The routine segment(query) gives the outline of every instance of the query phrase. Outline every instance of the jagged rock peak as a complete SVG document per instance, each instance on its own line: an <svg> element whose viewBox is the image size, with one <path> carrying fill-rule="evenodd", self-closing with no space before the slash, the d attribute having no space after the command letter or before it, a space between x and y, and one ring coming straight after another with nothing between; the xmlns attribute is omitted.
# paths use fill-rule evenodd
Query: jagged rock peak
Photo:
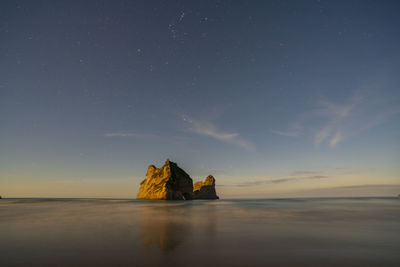
<svg viewBox="0 0 400 267"><path fill-rule="evenodd" d="M204 183L204 185L208 185L213 186L215 185L215 179L212 175L208 175L205 180Z"/></svg>

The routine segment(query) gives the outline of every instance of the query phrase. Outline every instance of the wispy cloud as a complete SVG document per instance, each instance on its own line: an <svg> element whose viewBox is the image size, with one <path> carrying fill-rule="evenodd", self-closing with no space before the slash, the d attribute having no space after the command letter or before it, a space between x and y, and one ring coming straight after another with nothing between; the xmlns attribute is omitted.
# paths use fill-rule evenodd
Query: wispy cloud
<svg viewBox="0 0 400 267"><path fill-rule="evenodd" d="M254 151L255 147L253 143L249 141L242 138L239 133L225 132L219 129L218 129L216 125L209 121L205 121L197 120L190 118L186 116L181 117L188 125L187 130L194 133L201 135L207 136L223 142L233 144L243 148L250 151Z"/></svg>
<svg viewBox="0 0 400 267"><path fill-rule="evenodd" d="M270 130L270 132L275 134L278 135L282 136L295 137L299 136L299 132L291 131L282 131L274 130Z"/></svg>
<svg viewBox="0 0 400 267"><path fill-rule="evenodd" d="M372 188L389 187L400 187L400 184L366 184L362 185L354 185L348 186L334 187L332 188L345 189L355 189L368 188Z"/></svg>
<svg viewBox="0 0 400 267"><path fill-rule="evenodd" d="M311 113L312 117L322 116L325 121L321 128L317 130L314 136L314 144L318 145L326 141L328 142L329 146L333 147L339 143L343 140L343 136L342 132L348 122L354 115L354 113L363 102L363 96L359 94L356 94L347 100L345 104L337 104L324 100L319 101L320 108L316 109Z"/></svg>
<svg viewBox="0 0 400 267"><path fill-rule="evenodd" d="M330 146L332 147L339 143L340 142L342 137L341 132L341 130L338 130L335 134L331 139L329 143Z"/></svg>
<svg viewBox="0 0 400 267"><path fill-rule="evenodd" d="M235 184L228 185L224 185L224 186L243 187L249 187L258 186L266 184L278 184L282 183L299 181L306 180L312 180L329 178L329 176L323 175L311 175L307 176L303 176L293 177L294 176L278 178L267 177L263 179L255 180L251 181L247 181Z"/></svg>
<svg viewBox="0 0 400 267"><path fill-rule="evenodd" d="M374 196L391 196L393 197L397 195L400 189L400 184L361 184L359 185L353 185L332 187L318 188L301 190L294 193L298 196L323 196L325 197L330 196L341 197Z"/></svg>
<svg viewBox="0 0 400 267"><path fill-rule="evenodd" d="M106 133L105 132L104 137L123 137L140 138L151 138L158 137L157 135L149 133L141 133L125 131L121 131L119 132L114 132Z"/></svg>
<svg viewBox="0 0 400 267"><path fill-rule="evenodd" d="M290 175L312 175L320 173L315 171L314 171L298 170L291 173L293 174Z"/></svg>
<svg viewBox="0 0 400 267"><path fill-rule="evenodd" d="M295 137L301 135L311 135L315 146L326 144L332 147L371 128L375 127L383 123L392 116L400 113L400 106L394 101L382 95L378 87L359 90L355 91L352 95L340 102L320 98L316 103L316 108L299 114L297 120L285 131L270 131L281 136Z"/></svg>

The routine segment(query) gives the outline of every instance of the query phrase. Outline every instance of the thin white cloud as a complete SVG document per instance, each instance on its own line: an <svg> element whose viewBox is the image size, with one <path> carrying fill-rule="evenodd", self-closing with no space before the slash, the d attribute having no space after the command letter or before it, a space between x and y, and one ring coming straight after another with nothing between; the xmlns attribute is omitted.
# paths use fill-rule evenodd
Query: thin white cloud
<svg viewBox="0 0 400 267"><path fill-rule="evenodd" d="M292 176L303 175L315 175L319 173L320 172L312 171L302 170L298 170L291 173Z"/></svg>
<svg viewBox="0 0 400 267"><path fill-rule="evenodd" d="M288 136L311 135L315 146L326 144L333 148L342 142L363 132L369 129L377 126L383 123L392 116L400 113L400 106L393 100L383 94L378 87L361 90L357 90L353 94L343 101L338 103L324 99L317 102L317 108L300 114L298 118L287 131L270 131L273 133L284 136Z"/></svg>
<svg viewBox="0 0 400 267"><path fill-rule="evenodd" d="M223 142L233 144L243 148L250 151L256 150L254 144L249 141L244 139L237 133L225 132L218 129L216 125L208 121L203 121L197 120L183 116L183 120L188 124L188 131L201 135L207 136Z"/></svg>
<svg viewBox="0 0 400 267"><path fill-rule="evenodd" d="M291 182L309 180L316 180L329 178L329 176L325 175L311 175L305 176L301 175L303 176L294 176L277 178L265 177L267 178L250 181L247 181L239 183L233 184L227 184L222 186L241 187L252 187L259 186L267 184L277 184Z"/></svg>
<svg viewBox="0 0 400 267"><path fill-rule="evenodd" d="M309 122L316 119L318 116L322 116L323 122L322 126L316 132L314 136L314 143L317 145L326 141L331 147L333 147L345 140L367 130L385 122L389 118L394 115L400 113L400 107L392 104L390 104L390 100L381 95L378 89L372 90L363 90L357 91L342 104L337 104L327 101L319 101L321 108L314 110Z"/></svg>
<svg viewBox="0 0 400 267"><path fill-rule="evenodd" d="M114 132L106 133L105 132L104 137L123 137L140 138L152 138L157 137L157 135L148 133L142 133L130 132L122 131L120 132Z"/></svg>
<svg viewBox="0 0 400 267"><path fill-rule="evenodd" d="M308 195L321 196L350 197L361 196L365 197L366 196L389 196L396 197L400 189L400 184L361 184L359 185L351 185L345 186L329 187L310 189L301 190L294 193L298 196L310 196Z"/></svg>
<svg viewBox="0 0 400 267"><path fill-rule="evenodd" d="M338 130L335 135L334 135L330 141L329 145L332 147L339 143L341 140L341 132L342 131Z"/></svg>
<svg viewBox="0 0 400 267"><path fill-rule="evenodd" d="M129 133L118 132L115 132L111 133L107 133L103 135L106 137L131 137L135 134Z"/></svg>
<svg viewBox="0 0 400 267"><path fill-rule="evenodd" d="M314 144L318 145L326 141L329 143L329 146L333 147L339 143L343 140L342 128L352 116L352 112L356 110L358 106L362 104L363 98L361 95L357 94L348 100L347 100L345 104L337 104L327 101L319 101L320 108L313 111L314 117L321 116L325 119L325 124L315 133L314 138Z"/></svg>
<svg viewBox="0 0 400 267"><path fill-rule="evenodd" d="M297 132L286 131L270 130L271 133L273 133L277 135L291 137L295 137L299 136L299 133Z"/></svg>

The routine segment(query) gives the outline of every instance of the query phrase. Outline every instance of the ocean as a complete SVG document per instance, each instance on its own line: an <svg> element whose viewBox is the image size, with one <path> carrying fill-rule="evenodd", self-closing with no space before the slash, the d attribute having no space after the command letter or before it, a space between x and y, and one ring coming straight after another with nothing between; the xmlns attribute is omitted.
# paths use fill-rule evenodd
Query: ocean
<svg viewBox="0 0 400 267"><path fill-rule="evenodd" d="M382 198L331 198L309 199L226 199L214 201L144 201L124 199L0 199L0 266L208 266L400 266L400 198Z"/></svg>

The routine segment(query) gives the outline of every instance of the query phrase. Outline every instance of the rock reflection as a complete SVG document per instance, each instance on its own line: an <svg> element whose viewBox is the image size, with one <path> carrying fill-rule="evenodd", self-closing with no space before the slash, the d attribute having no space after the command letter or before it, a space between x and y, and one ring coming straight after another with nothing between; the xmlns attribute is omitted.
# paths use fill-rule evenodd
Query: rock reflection
<svg viewBox="0 0 400 267"><path fill-rule="evenodd" d="M184 241L185 238L191 234L192 227L191 220L191 210L190 206L172 206L166 205L164 206L150 206L144 207L140 215L141 219L141 237L142 245L147 248L154 246L158 246L165 254L173 250Z"/></svg>
<svg viewBox="0 0 400 267"><path fill-rule="evenodd" d="M206 235L210 242L214 240L217 234L216 228L217 216L216 211L216 207L213 205L207 205L206 214L205 212L206 216L202 217L204 218L203 224L204 222L204 234Z"/></svg>

